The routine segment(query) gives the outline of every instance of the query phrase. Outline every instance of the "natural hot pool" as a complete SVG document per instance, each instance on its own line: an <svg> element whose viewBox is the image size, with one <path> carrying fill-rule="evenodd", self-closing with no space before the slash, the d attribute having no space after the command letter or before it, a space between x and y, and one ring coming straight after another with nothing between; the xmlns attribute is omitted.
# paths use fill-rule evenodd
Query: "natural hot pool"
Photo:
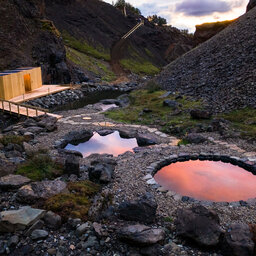
<svg viewBox="0 0 256 256"><path fill-rule="evenodd" d="M68 144L65 149L71 150L75 150L81 152L84 158L92 154L96 153L101 154L112 154L115 156L117 156L128 151L132 151L133 148L138 147L137 141L135 138L127 139L121 138L118 131L116 131L106 136L102 136L97 133L94 133L93 137L91 137L89 141L83 142L77 145Z"/></svg>
<svg viewBox="0 0 256 256"><path fill-rule="evenodd" d="M157 183L169 190L181 195L191 197L195 199L219 202L230 202L244 200L256 197L256 176L242 168L228 163L209 161L202 161L198 160L194 161L190 160L185 162L178 162L164 167L156 173L154 177Z"/></svg>

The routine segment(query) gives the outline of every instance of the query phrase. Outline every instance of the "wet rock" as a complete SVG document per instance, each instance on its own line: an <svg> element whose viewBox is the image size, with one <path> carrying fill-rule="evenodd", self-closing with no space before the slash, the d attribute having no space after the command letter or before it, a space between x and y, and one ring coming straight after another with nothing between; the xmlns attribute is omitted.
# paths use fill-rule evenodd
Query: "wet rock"
<svg viewBox="0 0 256 256"><path fill-rule="evenodd" d="M238 223L236 224L232 224L225 234L224 237L222 245L223 250L222 251L223 255L225 255L230 256L228 255L237 256L253 256L254 254L254 243L252 239L252 234L248 225L246 224Z"/></svg>
<svg viewBox="0 0 256 256"><path fill-rule="evenodd" d="M31 234L31 239L34 240L43 239L47 237L48 237L49 233L47 231L39 229L34 230Z"/></svg>
<svg viewBox="0 0 256 256"><path fill-rule="evenodd" d="M60 228L62 223L62 221L61 216L60 216L56 214L51 211L49 211L45 214L44 219L44 221L47 227L51 228L52 229L56 229L56 230Z"/></svg>
<svg viewBox="0 0 256 256"><path fill-rule="evenodd" d="M52 181L48 181L34 182L28 185L26 185L22 187L18 190L16 194L16 198L19 202L31 204L41 199L45 200L46 199L52 196L60 193L66 190L66 183L60 180L54 180Z"/></svg>
<svg viewBox="0 0 256 256"><path fill-rule="evenodd" d="M104 164L96 164L96 165L89 168L89 179L94 182L101 183L109 183L112 179L113 173L115 168L111 165L103 163Z"/></svg>
<svg viewBox="0 0 256 256"><path fill-rule="evenodd" d="M0 189L3 190L12 190L17 189L27 184L32 181L28 178L20 175L15 175L11 174L0 178Z"/></svg>
<svg viewBox="0 0 256 256"><path fill-rule="evenodd" d="M190 114L192 118L197 120L204 119L210 119L212 115L210 112L203 110L197 109L193 109L195 110L191 110Z"/></svg>
<svg viewBox="0 0 256 256"><path fill-rule="evenodd" d="M89 140L93 135L93 132L88 130L84 130L80 131L73 131L67 134L64 138L62 142L59 146L63 148L68 144L70 143L75 145L81 142L85 142Z"/></svg>
<svg viewBox="0 0 256 256"><path fill-rule="evenodd" d="M126 130L119 130L120 137L123 138L127 139L132 138L136 138L137 134L137 133L136 131Z"/></svg>
<svg viewBox="0 0 256 256"><path fill-rule="evenodd" d="M202 135L195 133L191 133L187 135L184 139L190 143L193 144L199 144L205 142L207 139L202 136Z"/></svg>
<svg viewBox="0 0 256 256"><path fill-rule="evenodd" d="M137 134L136 140L137 138L137 142L140 147L153 145L157 144L157 142L155 138L154 138L150 135L143 135L139 134L138 136Z"/></svg>
<svg viewBox="0 0 256 256"><path fill-rule="evenodd" d="M126 226L119 230L118 235L119 233L119 238L125 242L134 244L139 245L147 245L154 244L158 242L163 240L165 238L165 234L164 230L155 228L153 228L143 225L137 224L139 225L130 225Z"/></svg>
<svg viewBox="0 0 256 256"><path fill-rule="evenodd" d="M73 154L69 154L69 156L68 154L65 160L65 167L64 169L65 173L70 174L68 175L73 174L74 174L78 176L79 176L80 172L80 157L77 156Z"/></svg>
<svg viewBox="0 0 256 256"><path fill-rule="evenodd" d="M178 235L191 240L202 246L215 246L219 243L220 237L223 232L220 226L220 221L218 216L215 211L208 209L202 206L195 206L189 209L178 209L177 214L176 227Z"/></svg>
<svg viewBox="0 0 256 256"><path fill-rule="evenodd" d="M23 230L31 225L44 216L45 212L44 210L36 209L29 207L31 206L25 206L27 207L22 207L18 210L16 210L4 211L0 213L0 232L13 232L17 230Z"/></svg>
<svg viewBox="0 0 256 256"><path fill-rule="evenodd" d="M157 204L155 200L151 194L147 193L138 200L137 201L125 202L121 203L119 207L118 212L121 218L127 220L132 221L136 221L144 223L151 223L155 221L156 216Z"/></svg>

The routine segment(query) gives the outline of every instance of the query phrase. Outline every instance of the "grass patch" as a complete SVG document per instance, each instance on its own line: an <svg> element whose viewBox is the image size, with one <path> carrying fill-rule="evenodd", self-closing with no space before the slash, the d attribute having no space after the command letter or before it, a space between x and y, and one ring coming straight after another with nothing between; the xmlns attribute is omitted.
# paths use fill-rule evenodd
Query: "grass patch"
<svg viewBox="0 0 256 256"><path fill-rule="evenodd" d="M64 40L65 45L70 47L80 52L91 56L98 59L102 59L106 61L110 61L110 54L105 52L103 48L104 47L98 47L96 48L88 44L89 43L85 41L81 41L70 35L68 32L64 31L62 34L62 36Z"/></svg>
<svg viewBox="0 0 256 256"><path fill-rule="evenodd" d="M240 131L242 136L245 137L249 137L256 138L256 109L250 108L246 108L238 110L237 110L227 113L221 115L221 117L222 117L231 122L233 127L237 130Z"/></svg>
<svg viewBox="0 0 256 256"><path fill-rule="evenodd" d="M54 212L60 215L66 221L69 217L74 218L80 218L86 222L88 211L91 205L91 201L90 198L98 192L100 191L100 186L96 184L89 181L82 181L80 182L70 182L67 186L70 192L71 193L64 193L56 195L48 199L45 203L45 208Z"/></svg>
<svg viewBox="0 0 256 256"><path fill-rule="evenodd" d="M66 51L67 59L68 59L77 65L89 71L98 76L100 76L103 81L110 82L116 79L115 75L106 64L102 61L94 58L76 50L69 47L66 47Z"/></svg>
<svg viewBox="0 0 256 256"><path fill-rule="evenodd" d="M188 99L184 97L181 99L176 100L176 101L182 105L180 108L180 112L174 114L172 109L168 107L163 106L164 99L158 98L163 95L167 91L158 91L150 92L146 89L133 91L130 95L130 100L131 104L127 108L111 110L105 113L106 116L120 122L126 123L143 124L148 125L159 126L162 131L168 133L173 133L183 135L190 129L198 125L199 121L191 119L189 113L190 109L197 108L201 108L203 104L199 101L193 101ZM146 108L151 110L151 113L144 113L142 109L147 109ZM175 96L171 95L165 99L175 100L175 98ZM205 123L210 122L207 120L203 120L199 122ZM178 130L180 132L175 132Z"/></svg>
<svg viewBox="0 0 256 256"><path fill-rule="evenodd" d="M161 90L161 89L160 85L153 81L149 81L146 86L148 94L149 93L153 93L157 91Z"/></svg>
<svg viewBox="0 0 256 256"><path fill-rule="evenodd" d="M5 135L1 138L0 139L0 143L4 145L5 146L6 146L11 143L11 144L15 144L22 145L22 143L27 141L27 139L25 137L16 135Z"/></svg>
<svg viewBox="0 0 256 256"><path fill-rule="evenodd" d="M152 64L151 62L144 60L138 60L140 61L129 59L122 59L120 62L123 67L127 70L129 70L134 73L143 75L150 75L152 76L158 74L160 71L160 69Z"/></svg>
<svg viewBox="0 0 256 256"><path fill-rule="evenodd" d="M165 217L164 220L166 222L172 223L173 222L173 218L169 216L167 217Z"/></svg>
<svg viewBox="0 0 256 256"><path fill-rule="evenodd" d="M27 177L34 181L40 181L44 179L52 179L57 177L61 175L62 173L62 167L54 161L52 159L49 155L49 154L43 151L38 151L28 156L28 160L23 164L18 167L16 174L22 175Z"/></svg>
<svg viewBox="0 0 256 256"><path fill-rule="evenodd" d="M185 145L185 146L189 144L190 144L187 139L183 138L185 139L181 139L178 143L178 146Z"/></svg>

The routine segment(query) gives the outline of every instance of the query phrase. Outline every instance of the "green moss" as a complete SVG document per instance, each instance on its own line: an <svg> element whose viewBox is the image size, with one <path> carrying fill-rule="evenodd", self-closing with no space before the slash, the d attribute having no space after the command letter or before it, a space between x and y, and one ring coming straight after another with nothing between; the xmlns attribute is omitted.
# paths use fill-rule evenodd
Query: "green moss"
<svg viewBox="0 0 256 256"><path fill-rule="evenodd" d="M27 161L23 164L19 166L16 173L27 177L34 181L39 181L47 178L48 179L52 179L62 174L62 169L60 165L59 165L54 161L52 159L47 153L38 152L34 152Z"/></svg>
<svg viewBox="0 0 256 256"><path fill-rule="evenodd" d="M256 109L250 108L243 108L245 109L236 110L229 113L223 114L220 116L230 121L232 126L237 130L241 132L241 135L245 137L249 137L256 138Z"/></svg>
<svg viewBox="0 0 256 256"><path fill-rule="evenodd" d="M134 73L139 74L150 75L152 76L158 74L160 71L160 69L152 64L151 62L144 60L128 59L124 59L120 61L121 65L127 70L129 70Z"/></svg>
<svg viewBox="0 0 256 256"><path fill-rule="evenodd" d="M71 193L64 193L56 195L48 199L45 203L45 208L54 212L60 215L66 221L69 217L74 218L80 218L85 221L87 220L88 211L91 205L91 201L90 198L94 195L100 190L100 186L96 184L89 181L84 181L80 182L72 182L68 183L68 188Z"/></svg>
<svg viewBox="0 0 256 256"><path fill-rule="evenodd" d="M179 131L180 135L184 134L190 129L198 125L199 121L191 119L189 113L191 108L198 108L202 107L202 103L200 101L196 101L190 100L186 98L176 100L176 101L182 105L179 113L174 113L174 111L168 107L163 106L164 99L160 98L167 91L158 91L150 92L146 89L142 90L138 90L134 91L130 94L130 99L131 103L129 107L120 109L111 110L105 113L106 116L120 122L126 123L130 123L152 125L157 125L163 131L169 133L173 133L174 128ZM149 113L144 113L142 109L149 109L152 111ZM171 95L165 99L175 100L175 98L175 97ZM203 120L199 122L205 123L210 122L207 120Z"/></svg>
<svg viewBox="0 0 256 256"><path fill-rule="evenodd" d="M178 143L178 146L191 144L185 139L181 139Z"/></svg>
<svg viewBox="0 0 256 256"><path fill-rule="evenodd" d="M145 48L145 50L146 54L150 57L154 57L153 53L147 48Z"/></svg>
<svg viewBox="0 0 256 256"><path fill-rule="evenodd" d="M85 54L69 47L66 47L66 49L67 59L68 59L77 65L100 77L104 81L110 82L116 79L116 77L114 73L110 70L110 66L105 62L94 58L91 56Z"/></svg>
<svg viewBox="0 0 256 256"><path fill-rule="evenodd" d="M65 45L70 47L80 52L91 56L98 59L102 59L106 61L110 61L110 54L105 52L104 48L99 46L98 47L94 47L88 44L88 42L79 40L69 34L68 32L64 31L63 30L62 36L64 40Z"/></svg>
<svg viewBox="0 0 256 256"><path fill-rule="evenodd" d="M15 144L22 145L22 143L27 141L25 137L16 135L5 135L1 138L0 139L0 143L4 145L5 146L6 146L10 143Z"/></svg>
<svg viewBox="0 0 256 256"><path fill-rule="evenodd" d="M173 218L168 216L169 217L165 217L164 220L166 222L172 223L173 222Z"/></svg>

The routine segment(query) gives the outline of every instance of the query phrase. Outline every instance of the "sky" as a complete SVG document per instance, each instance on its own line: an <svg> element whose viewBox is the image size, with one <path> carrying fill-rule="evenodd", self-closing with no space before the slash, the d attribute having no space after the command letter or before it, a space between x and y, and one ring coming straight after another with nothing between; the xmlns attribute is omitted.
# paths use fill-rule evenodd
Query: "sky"
<svg viewBox="0 0 256 256"><path fill-rule="evenodd" d="M125 0L141 10L142 14L146 17L150 15L156 14L167 19L169 25L171 25L180 29L187 29L191 32L194 32L195 28L195 25L201 24L207 22L221 21L226 20L230 20L238 17L245 13L246 7L249 1L250 0ZM113 0L104 0L104 1L112 4Z"/></svg>

